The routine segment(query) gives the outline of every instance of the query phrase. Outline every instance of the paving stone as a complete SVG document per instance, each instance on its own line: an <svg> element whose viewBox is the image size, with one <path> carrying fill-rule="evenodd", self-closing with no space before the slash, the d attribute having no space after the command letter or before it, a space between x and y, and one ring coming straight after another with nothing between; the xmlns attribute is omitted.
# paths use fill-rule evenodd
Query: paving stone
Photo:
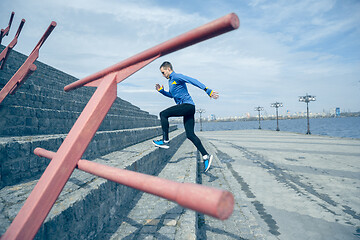
<svg viewBox="0 0 360 240"><path fill-rule="evenodd" d="M233 215L226 221L220 222L205 216L200 232L210 239L228 238L235 239L358 239L360 222L358 217L360 210L359 192L360 178L359 170L360 140L321 136L259 130L243 130L237 131L202 132L198 134L206 148L216 155L213 166L207 174L201 174L202 184L229 189L235 197L235 206ZM344 210L344 205L348 209L353 209L351 213Z"/></svg>

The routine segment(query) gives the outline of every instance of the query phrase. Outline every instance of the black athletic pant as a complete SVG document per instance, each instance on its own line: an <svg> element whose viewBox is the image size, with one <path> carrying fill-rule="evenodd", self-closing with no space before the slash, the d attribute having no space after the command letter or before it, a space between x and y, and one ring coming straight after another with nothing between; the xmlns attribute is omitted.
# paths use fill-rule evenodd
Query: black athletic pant
<svg viewBox="0 0 360 240"><path fill-rule="evenodd" d="M195 107L194 105L185 103L186 104L181 104L173 106L164 110L160 113L161 124L163 132L163 140L169 140L169 123L168 118L171 117L176 117L183 116L183 120L187 138L194 144L203 156L208 154L206 150L204 148L199 138L195 135L194 131L195 121L194 117L195 113Z"/></svg>

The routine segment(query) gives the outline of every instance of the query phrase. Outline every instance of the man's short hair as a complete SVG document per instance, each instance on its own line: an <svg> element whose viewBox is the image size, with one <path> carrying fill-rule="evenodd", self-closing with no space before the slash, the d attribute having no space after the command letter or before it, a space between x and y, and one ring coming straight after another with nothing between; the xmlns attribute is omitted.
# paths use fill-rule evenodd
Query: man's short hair
<svg viewBox="0 0 360 240"><path fill-rule="evenodd" d="M169 69L173 70L173 68L170 62L166 61L165 62L164 61L160 67L160 69L163 68L171 68Z"/></svg>

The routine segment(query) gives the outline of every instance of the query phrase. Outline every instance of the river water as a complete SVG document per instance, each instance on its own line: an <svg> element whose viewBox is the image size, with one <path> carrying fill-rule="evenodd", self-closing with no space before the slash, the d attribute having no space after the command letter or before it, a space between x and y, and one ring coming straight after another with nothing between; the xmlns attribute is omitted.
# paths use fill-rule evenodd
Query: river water
<svg viewBox="0 0 360 240"><path fill-rule="evenodd" d="M335 137L354 138L360 139L360 117L343 117L339 118L322 118L310 119L310 130L311 134L331 136ZM259 129L259 121L236 121L234 122L203 122L202 125L203 131L211 131L234 130L255 129ZM307 119L291 119L287 120L279 120L279 127L280 131L294 132L298 133L302 133L306 134L307 130ZM276 130L277 125L276 120L266 120L261 122L261 128L267 130ZM195 131L200 131L200 123L196 123L195 127ZM179 128L183 128L182 124L178 124Z"/></svg>

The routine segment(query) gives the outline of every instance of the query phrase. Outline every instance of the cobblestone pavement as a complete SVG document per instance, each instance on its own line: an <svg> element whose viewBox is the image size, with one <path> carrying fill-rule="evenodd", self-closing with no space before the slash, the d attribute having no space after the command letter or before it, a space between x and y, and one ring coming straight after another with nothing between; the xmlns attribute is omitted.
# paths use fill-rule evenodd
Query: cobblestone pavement
<svg viewBox="0 0 360 240"><path fill-rule="evenodd" d="M202 184L229 189L234 194L236 203L234 212L230 219L224 222L215 221L208 217L204 217L202 229L203 239L331 239L360 239L360 141L353 139L337 138L281 132L257 130L243 130L239 131L204 132L199 133L209 150L216 154L213 166L208 173L202 175Z"/></svg>
<svg viewBox="0 0 360 240"><path fill-rule="evenodd" d="M215 156L210 170L206 173L201 173L199 170L198 181L204 185L205 185L227 190L233 193L235 200L235 204L233 213L230 218L224 221L220 221L211 217L199 214L198 228L198 239L213 239L211 240L221 239L225 240L230 239L242 239L246 240L261 239L277 239L277 238L262 228L257 221L251 210L251 203L247 200L245 195L241 188L242 186L231 174L227 165L229 163L233 161L229 156L224 156L205 139L207 138L202 138L202 141L206 149ZM199 161L199 169L203 165Z"/></svg>

